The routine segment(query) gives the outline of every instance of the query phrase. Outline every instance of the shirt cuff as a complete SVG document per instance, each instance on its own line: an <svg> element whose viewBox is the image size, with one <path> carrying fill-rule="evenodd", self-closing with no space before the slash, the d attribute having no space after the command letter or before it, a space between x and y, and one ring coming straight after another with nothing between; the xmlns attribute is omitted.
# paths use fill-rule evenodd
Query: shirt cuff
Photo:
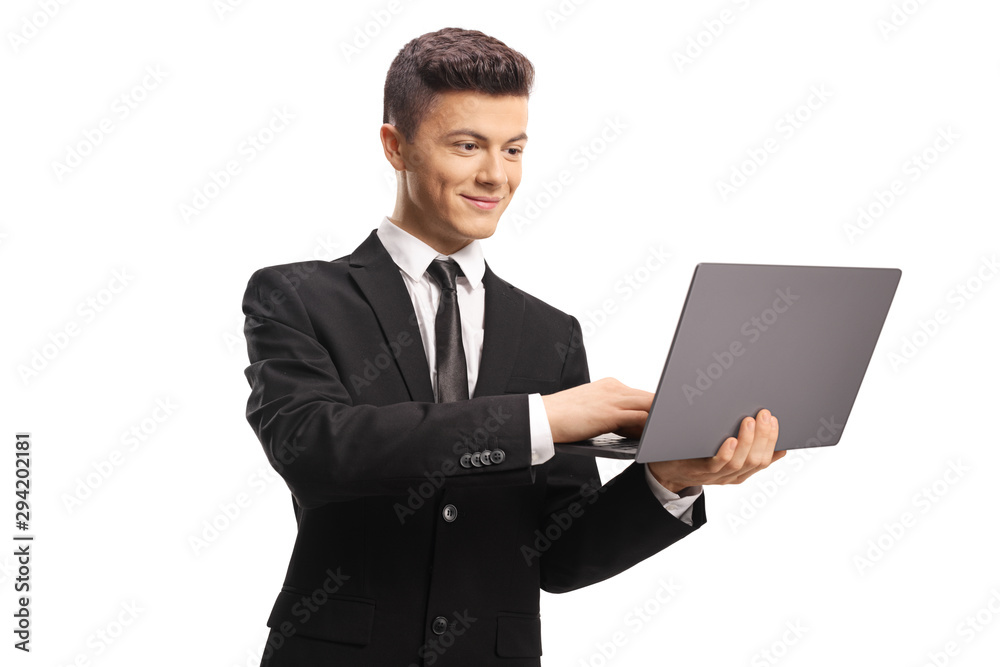
<svg viewBox="0 0 1000 667"><path fill-rule="evenodd" d="M680 494L671 491L660 484L650 471L648 465L644 464L646 481L654 495L664 508L674 516L688 525L693 525L692 506L701 494L704 488L700 485L688 487L681 490Z"/></svg>
<svg viewBox="0 0 1000 667"><path fill-rule="evenodd" d="M553 440L550 427L541 394L528 395L529 409L529 422L531 453L531 465L536 465L544 463L553 457L555 453Z"/></svg>

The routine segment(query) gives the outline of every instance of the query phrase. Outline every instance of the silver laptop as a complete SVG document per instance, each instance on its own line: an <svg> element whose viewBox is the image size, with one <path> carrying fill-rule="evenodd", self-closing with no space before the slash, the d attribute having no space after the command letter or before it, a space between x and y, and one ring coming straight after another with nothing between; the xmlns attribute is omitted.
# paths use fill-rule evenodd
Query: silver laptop
<svg viewBox="0 0 1000 667"><path fill-rule="evenodd" d="M641 440L624 439L611 434L575 443L556 443L556 452L634 459L641 462L713 457L727 438L737 436L741 421L767 407L780 421L777 451L836 445L840 440L881 331L901 276L901 269L883 268L701 263L696 266Z"/></svg>

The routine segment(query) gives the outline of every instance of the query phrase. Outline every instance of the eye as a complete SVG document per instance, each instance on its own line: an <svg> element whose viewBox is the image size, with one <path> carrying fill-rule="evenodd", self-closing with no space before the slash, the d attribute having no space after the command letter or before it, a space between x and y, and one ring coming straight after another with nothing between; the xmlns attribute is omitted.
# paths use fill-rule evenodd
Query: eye
<svg viewBox="0 0 1000 667"><path fill-rule="evenodd" d="M522 154L523 153L523 149L517 147L513 147L509 149L507 150L509 151L514 151L511 153L509 153L513 156L518 156Z"/></svg>
<svg viewBox="0 0 1000 667"><path fill-rule="evenodd" d="M473 149L476 145L477 144L470 142L464 142L460 144L458 144L458 145L463 148L468 147L472 147Z"/></svg>

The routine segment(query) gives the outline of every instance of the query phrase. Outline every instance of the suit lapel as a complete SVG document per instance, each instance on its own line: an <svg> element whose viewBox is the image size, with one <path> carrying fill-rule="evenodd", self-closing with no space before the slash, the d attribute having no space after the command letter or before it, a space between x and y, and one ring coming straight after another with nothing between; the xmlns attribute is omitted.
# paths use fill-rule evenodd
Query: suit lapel
<svg viewBox="0 0 1000 667"><path fill-rule="evenodd" d="M368 238L351 254L349 274L361 290L377 317L386 345L391 346L402 332L408 333L416 344L401 346L397 358L397 364L413 401L434 402L429 368L411 299L397 267L374 232Z"/></svg>
<svg viewBox="0 0 1000 667"><path fill-rule="evenodd" d="M485 293L484 340L479 372L474 397L502 394L510 378L521 338L524 304L523 296L516 292L512 286L495 276L487 263L483 279Z"/></svg>
<svg viewBox="0 0 1000 667"><path fill-rule="evenodd" d="M362 292L376 315L386 344L390 346L401 332L406 332L418 343L402 347L397 357L397 363L413 401L435 402L429 369L411 300L398 268L374 232L351 254L349 274ZM483 279L485 292L484 341L474 397L503 394L511 375L521 336L524 305L523 297L510 285L497 277L487 263Z"/></svg>

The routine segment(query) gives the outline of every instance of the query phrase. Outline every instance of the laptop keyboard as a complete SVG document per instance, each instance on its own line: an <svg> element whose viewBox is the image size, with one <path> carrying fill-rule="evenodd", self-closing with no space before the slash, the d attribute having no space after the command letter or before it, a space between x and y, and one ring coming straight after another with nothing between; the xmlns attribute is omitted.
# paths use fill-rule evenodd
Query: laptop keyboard
<svg viewBox="0 0 1000 667"><path fill-rule="evenodd" d="M593 445L613 451L628 453L636 452L638 445L638 441L630 441L626 439L612 435L603 435L591 439L590 441Z"/></svg>

